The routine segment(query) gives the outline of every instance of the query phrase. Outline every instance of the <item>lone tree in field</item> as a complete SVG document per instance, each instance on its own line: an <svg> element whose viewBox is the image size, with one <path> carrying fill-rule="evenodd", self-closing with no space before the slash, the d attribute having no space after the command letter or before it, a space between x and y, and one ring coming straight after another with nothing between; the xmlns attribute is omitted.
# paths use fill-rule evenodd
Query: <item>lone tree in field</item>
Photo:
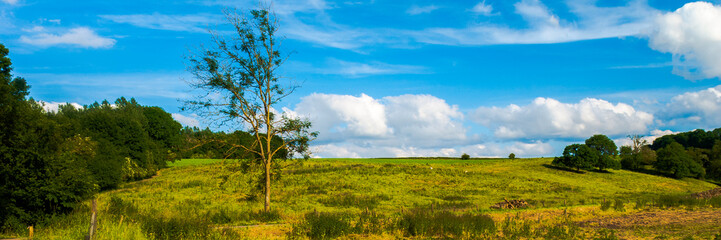
<svg viewBox="0 0 721 240"><path fill-rule="evenodd" d="M226 143L237 149L245 151L256 159L249 159L262 167L264 174L261 178L264 183L265 204L264 211L270 211L271 171L278 167L280 159L287 157L279 154L285 150L290 154L295 153L308 153L308 142L317 137L317 132L309 132L311 122L282 114L277 114L273 107L294 91L297 86L287 85L278 74L277 70L288 58L280 53L281 39L277 36L278 20L267 8L241 13L225 11L226 20L232 25L235 32L226 36L220 33L212 31L212 48L201 47L201 52L189 58L189 70L194 76L193 87L204 92L195 99L186 101L183 110L192 110L212 121L235 128L245 127L254 138L250 146L233 143ZM275 141L271 142L275 137L284 140L279 144Z"/></svg>

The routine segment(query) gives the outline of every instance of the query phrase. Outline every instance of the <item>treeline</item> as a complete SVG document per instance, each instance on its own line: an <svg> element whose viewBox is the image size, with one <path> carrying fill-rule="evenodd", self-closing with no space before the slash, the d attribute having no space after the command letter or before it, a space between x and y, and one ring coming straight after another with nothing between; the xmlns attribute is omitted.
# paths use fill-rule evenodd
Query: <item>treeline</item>
<svg viewBox="0 0 721 240"><path fill-rule="evenodd" d="M42 105L31 98L27 99L30 87L23 78L11 76L12 68L7 49L0 43L0 227L6 229L36 223L50 215L70 211L80 202L103 189L113 188L123 181L141 179L154 175L158 169L165 167L166 161L178 159L182 140L180 133L181 125L172 119L171 115L157 107L142 106L133 99L119 98L112 104L106 101L79 108L69 105L60 106L57 112L45 112Z"/></svg>
<svg viewBox="0 0 721 240"><path fill-rule="evenodd" d="M682 177L686 176L721 180L721 127L711 131L707 131L700 129L692 131L670 135L666 135L659 138L654 141L650 148L656 151L658 158L654 167L672 174L677 177Z"/></svg>
<svg viewBox="0 0 721 240"><path fill-rule="evenodd" d="M633 171L654 172L672 176L676 178L689 177L703 179L721 180L721 127L712 131L707 131L699 129L693 131L663 136L649 143L640 136L630 136L633 145L620 147L620 151L616 150L616 145L607 137L603 135L596 135L586 140L585 144L573 144L566 147L561 157L555 158L552 164L577 170L589 170L595 168L602 170L606 168L621 168Z"/></svg>
<svg viewBox="0 0 721 240"><path fill-rule="evenodd" d="M203 130L197 127L185 127L181 130L182 146L183 150L181 154L181 158L206 159L256 159L258 155L249 152L241 146L257 149L260 146L253 146L255 135L242 131L236 131L231 133L227 133L222 131L214 132L207 128ZM283 143L283 139L276 135L271 141L272 149ZM290 158L287 149L282 149L275 155L282 159Z"/></svg>

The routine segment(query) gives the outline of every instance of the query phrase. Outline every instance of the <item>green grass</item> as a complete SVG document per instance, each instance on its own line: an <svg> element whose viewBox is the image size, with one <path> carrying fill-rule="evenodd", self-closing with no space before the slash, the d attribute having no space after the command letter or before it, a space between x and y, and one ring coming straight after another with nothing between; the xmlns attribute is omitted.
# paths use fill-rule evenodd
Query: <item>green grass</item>
<svg viewBox="0 0 721 240"><path fill-rule="evenodd" d="M221 159L181 159L183 160L178 160L174 162L169 162L167 163L168 167L175 167L194 166L203 165L216 163L224 161Z"/></svg>
<svg viewBox="0 0 721 240"><path fill-rule="evenodd" d="M108 226L99 231L109 235L135 236L139 234L152 240L151 232L158 232L166 227L181 229L194 224L221 225L243 225L263 223L296 223L313 211L359 215L367 210L383 213L387 216L398 215L404 210L421 208L462 213L488 214L505 213L510 210L490 210L490 206L504 199L526 199L533 209L558 209L564 206L596 206L605 200L621 199L632 202L665 194L684 194L712 189L716 185L695 179L679 180L621 170L612 170L608 173L589 172L579 173L549 167L552 158L538 159L473 159L469 160L451 159L313 159L288 166L272 187L272 206L274 213L270 215L258 213L263 207L262 198L256 189L258 172L241 172L239 164L231 160L193 159L186 159L173 163L156 178L125 184L116 190L101 193L98 197L101 218ZM76 236L86 228L84 220L68 220L67 224L52 225L36 230L38 234L50 238L66 235ZM184 232L184 239L223 238L233 239L234 234L201 228L201 232ZM68 219L84 219L88 215L86 207L68 217Z"/></svg>

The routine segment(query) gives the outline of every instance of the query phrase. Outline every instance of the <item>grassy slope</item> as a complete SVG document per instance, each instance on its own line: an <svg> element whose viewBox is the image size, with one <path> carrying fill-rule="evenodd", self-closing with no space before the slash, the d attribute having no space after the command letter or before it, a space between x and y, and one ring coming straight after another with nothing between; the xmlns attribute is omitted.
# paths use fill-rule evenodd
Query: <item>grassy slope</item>
<svg viewBox="0 0 721 240"><path fill-rule="evenodd" d="M588 172L580 174L547 167L551 159L490 160L394 159L316 159L288 167L280 180L274 184L272 194L272 207L281 212L282 218L279 222L294 222L305 213L313 210L357 213L367 208L388 214L417 206L453 209L459 211L475 211L492 212L488 207L504 199L526 199L537 208L552 208L561 206L565 202L569 205L586 205L597 204L604 199L620 198L629 201L661 194L683 194L702 191L714 188L713 184L693 179L678 180L620 170L607 173ZM201 216L216 216L221 212L230 217L222 224L231 225L251 224L257 222L252 216L252 212L262 209L262 203L253 188L252 174L239 173L237 165L227 162L223 165L214 160L184 160L175 163L155 178L126 184L117 190L101 193L98 198L100 210L107 209L107 204L111 197L118 197L133 204L143 214L160 218L193 218ZM138 234L139 226L132 218L123 223L109 217L104 220L123 230L104 228L98 232L108 231L112 234ZM66 223L50 229L38 229L37 234L54 235L79 236L85 227L72 227L74 223ZM66 231L62 225L72 225Z"/></svg>

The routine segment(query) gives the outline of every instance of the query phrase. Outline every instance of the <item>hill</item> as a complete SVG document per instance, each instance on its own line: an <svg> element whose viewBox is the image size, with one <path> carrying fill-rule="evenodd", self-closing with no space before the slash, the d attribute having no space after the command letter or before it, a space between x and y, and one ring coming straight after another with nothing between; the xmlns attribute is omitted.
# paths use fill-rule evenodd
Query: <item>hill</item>
<svg viewBox="0 0 721 240"><path fill-rule="evenodd" d="M122 185L118 190L101 193L98 198L100 219L99 237L111 239L125 238L144 239L184 238L197 239L206 238L281 237L301 230L299 223L308 220L308 213L337 213L349 219L372 212L388 219L422 209L459 215L470 214L488 216L495 221L499 236L511 236L502 231L503 221L515 216L519 223L530 219L539 222L535 225L548 226L561 223L561 216L574 216L564 220L590 234L596 234L594 226L605 226L592 219L621 218L650 211L667 211L648 205L660 196L679 196L716 188L714 184L694 179L674 179L622 170L606 172L590 172L578 173L550 167L551 158L538 159L459 160L455 159L315 159L289 164L273 187L272 212L268 214L260 212L263 205L253 177L256 173L243 173L241 164L233 161L203 160L182 160L161 171L154 178ZM87 233L88 207L36 229L36 234L52 238L61 236L76 239ZM524 199L530 204L530 208L522 210L491 210L490 206L505 199ZM599 206L615 201L621 203L622 211L602 211ZM402 230L367 234L382 238L404 234ZM279 224L262 227L235 227L255 224ZM645 205L632 210L633 203ZM703 234L709 235L718 230L709 230ZM715 210L710 212L711 216L717 216ZM650 230L651 235L659 233ZM353 224L357 220L347 220Z"/></svg>

